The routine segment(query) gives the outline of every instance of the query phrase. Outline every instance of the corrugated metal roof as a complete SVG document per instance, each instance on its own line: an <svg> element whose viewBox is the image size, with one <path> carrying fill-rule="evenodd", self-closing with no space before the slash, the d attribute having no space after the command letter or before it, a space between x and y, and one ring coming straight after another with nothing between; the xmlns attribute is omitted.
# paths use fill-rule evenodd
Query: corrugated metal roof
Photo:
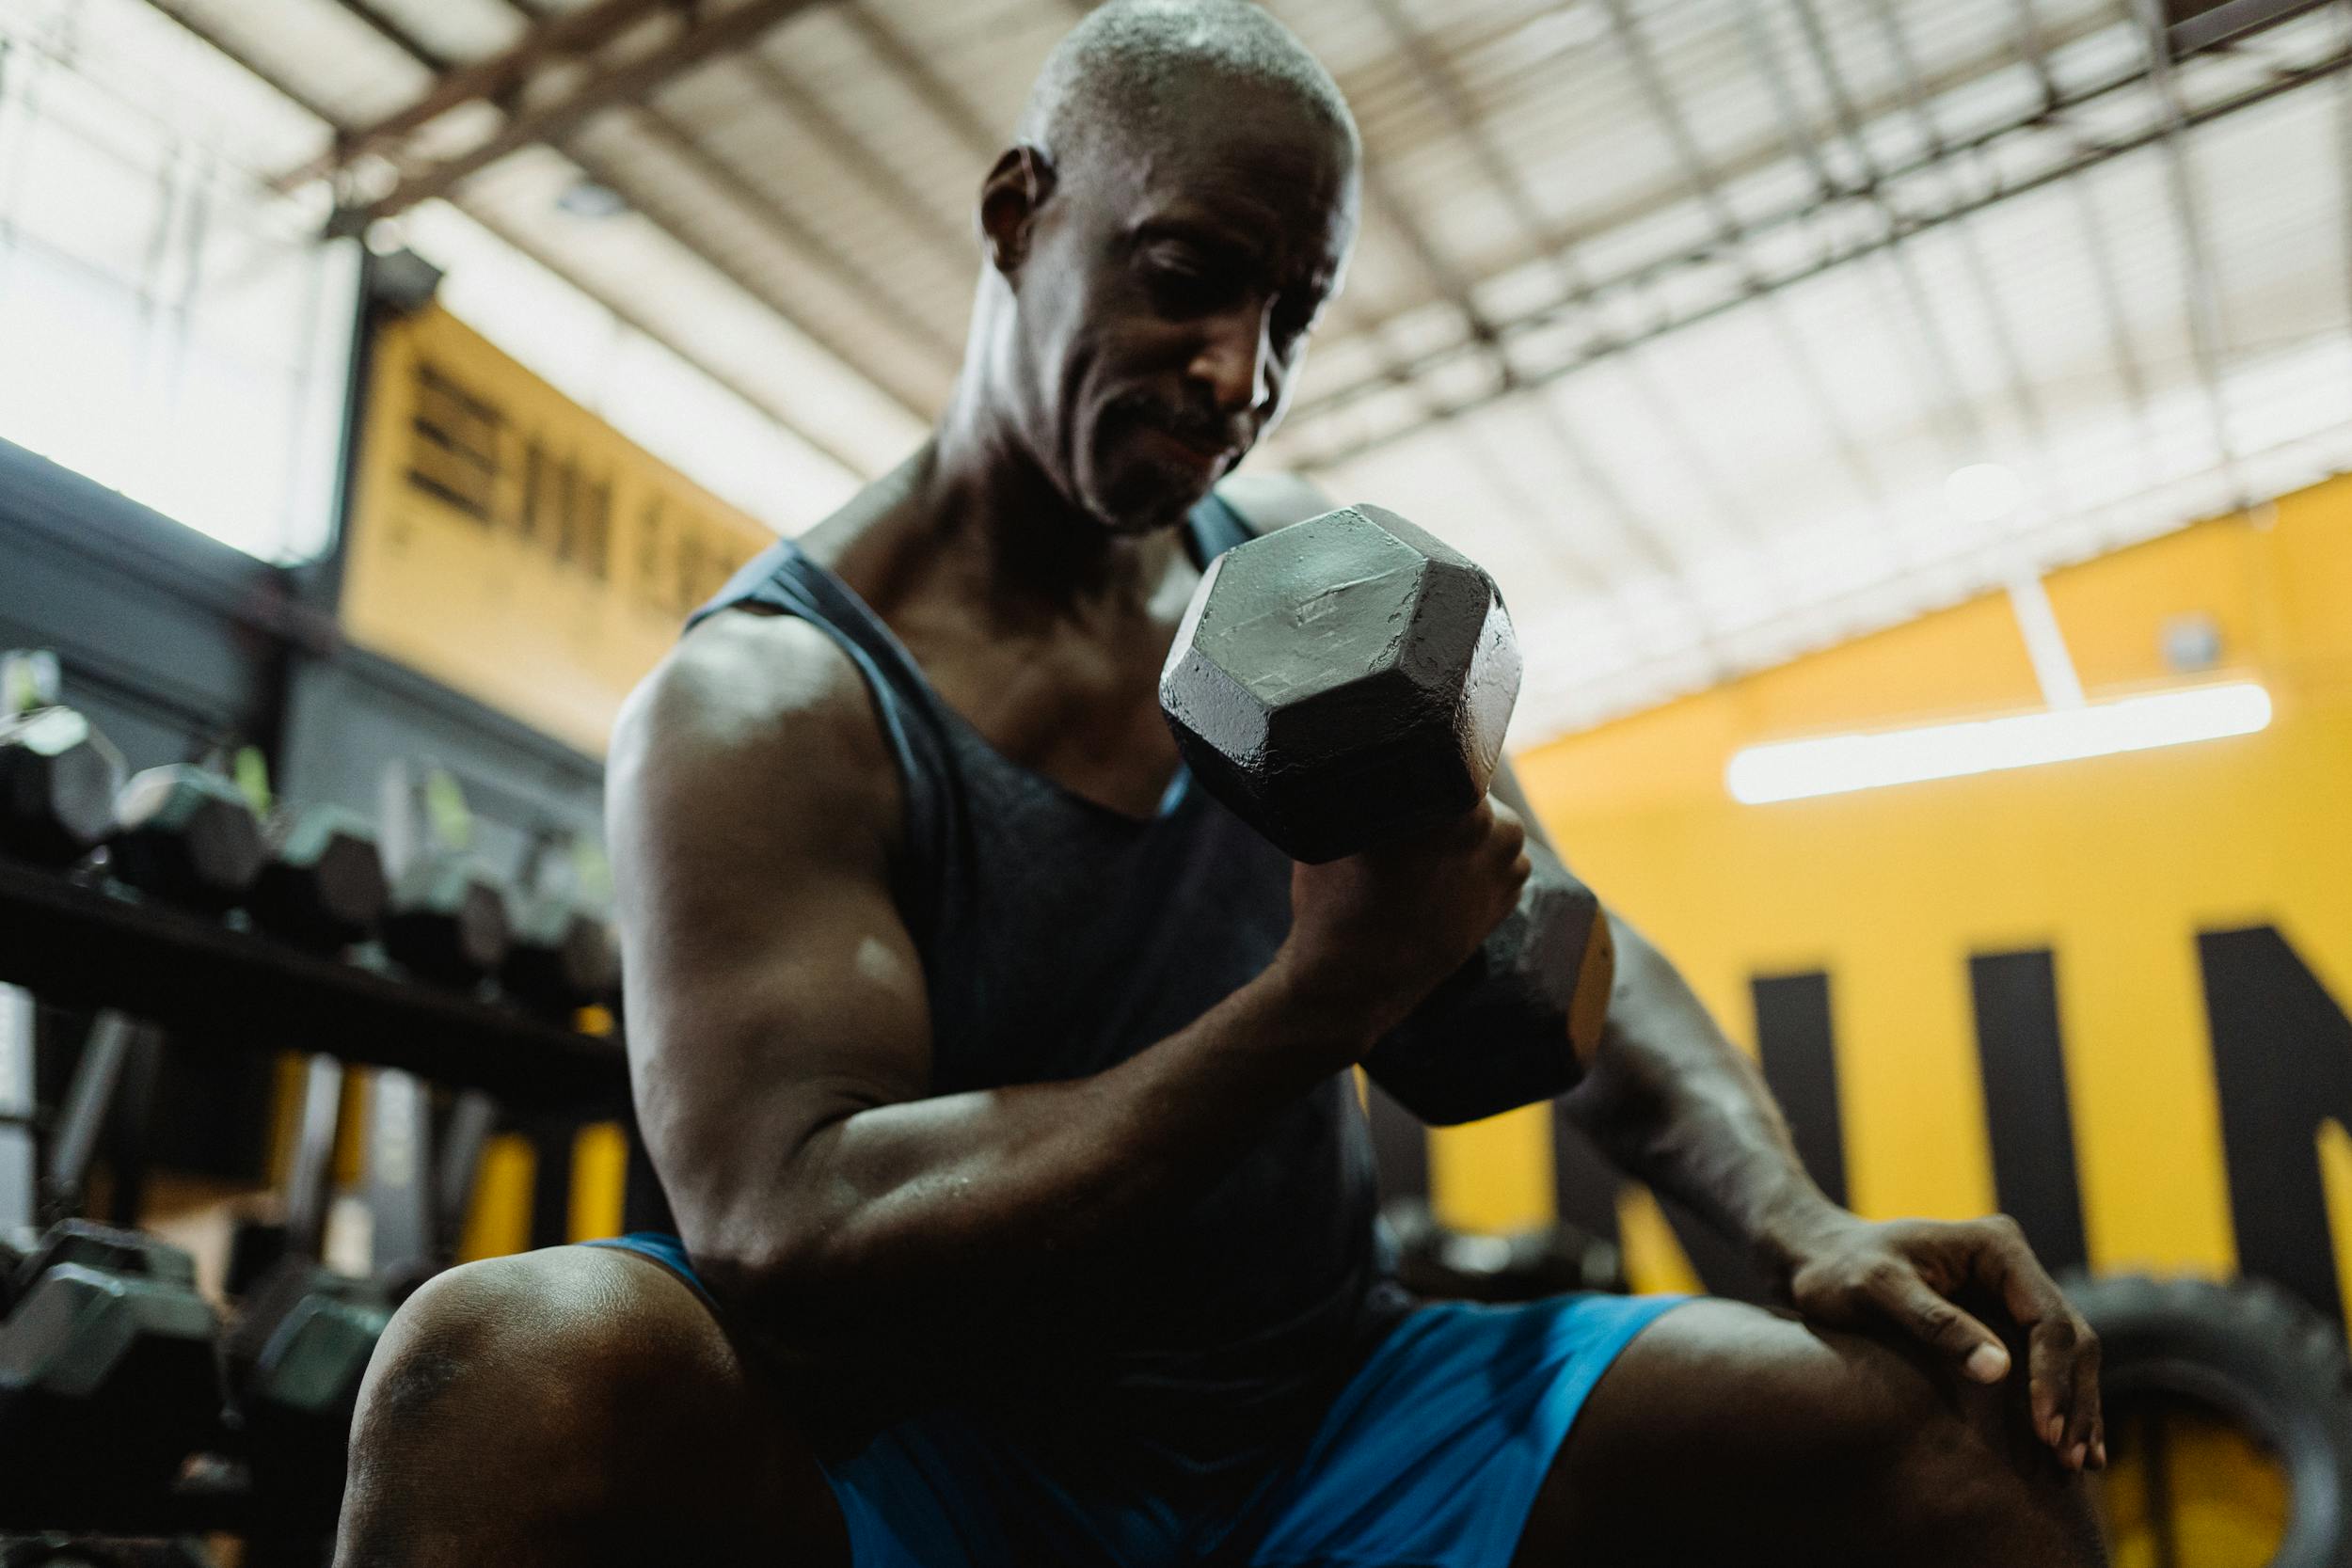
<svg viewBox="0 0 2352 1568"><path fill-rule="evenodd" d="M1361 121L1375 179L1347 296L1326 317L1288 424L1258 461L1305 468L1343 498L1379 499L1460 543L1502 579L1533 654L1518 738L1535 740L2344 467L2352 454L2351 7L2331 7L2157 72L2130 3L2112 0L1271 0L1341 80ZM357 162L340 191L360 206L410 174L732 15L763 17L751 44L701 58L456 182L452 202L743 397L775 430L735 446L802 453L805 520L914 441L954 377L977 262L970 200L1043 55L1084 8L1074 0L737 0L683 14L650 6L588 63L540 60L518 93L468 105ZM194 94L245 162L280 171L406 105L456 68L501 55L563 14L594 21L613 0L152 0L307 105L308 115L246 78ZM175 33L111 28L112 70L187 80L233 77ZM2017 476L2015 510L1990 518L1954 511L1947 476L1990 462ZM629 210L583 219L558 204L584 180L612 187ZM456 234L436 206L398 222L412 235Z"/></svg>

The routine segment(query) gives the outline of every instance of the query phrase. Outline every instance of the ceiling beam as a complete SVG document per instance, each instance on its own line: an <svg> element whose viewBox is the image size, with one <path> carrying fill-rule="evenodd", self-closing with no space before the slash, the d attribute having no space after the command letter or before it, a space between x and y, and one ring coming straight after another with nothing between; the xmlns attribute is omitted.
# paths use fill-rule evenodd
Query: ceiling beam
<svg viewBox="0 0 2352 1568"><path fill-rule="evenodd" d="M950 374L961 359L962 347L916 317L907 305L876 283L870 273L751 182L743 172L695 139L677 119L653 105L641 105L633 111L635 133L723 193L730 201L774 238L796 250L838 288L887 323L895 331L939 359ZM607 164L592 173L639 209L667 205L666 198L650 191L644 182L620 176ZM690 223L682 216L661 220L661 225L707 261L719 264L692 239ZM579 148L567 147L565 155L579 157Z"/></svg>
<svg viewBox="0 0 2352 1568"><path fill-rule="evenodd" d="M372 123L341 133L330 158L288 173L278 183L288 189L366 155L382 150L451 110L472 102L485 102L503 108L516 101L534 72L553 60L589 56L646 17L675 7L677 0L594 0L580 8L537 18L509 47L483 60L443 68L428 91L404 108ZM337 0L338 4L398 43L413 37L355 0Z"/></svg>
<svg viewBox="0 0 2352 1568"><path fill-rule="evenodd" d="M498 131L469 150L400 176L390 191L352 207L342 217L345 227L355 230L446 193L464 179L522 147L554 140L574 130L604 109L641 100L667 80L717 55L751 45L765 33L818 0L748 0L720 13L695 13L665 44L587 78L561 96L516 109Z"/></svg>
<svg viewBox="0 0 2352 1568"><path fill-rule="evenodd" d="M1923 232L2080 175L2091 167L2161 143L2169 127L2157 125L2110 141L2086 143L2076 154L2051 167L2005 184L1996 184L1941 212L1909 217L1909 233ZM1893 240L1883 233L1841 246L1804 265L1628 336L1606 353L1622 353L1748 305L1756 298L1792 288L1886 249ZM2351 47L2183 113L2183 129L2195 128L2352 71ZM1560 310L1545 306L1499 325L1505 338L1549 325ZM1371 382L1349 385L1293 417L1311 418L1326 406L1344 406L1377 388ZM1581 358L1526 375L1526 385L1539 385L1578 371L1591 360ZM1460 349L1435 350L1410 361L1406 369L1419 374L1459 355ZM1335 463L1388 437L1379 436L1321 455L1319 462ZM1496 400L1500 394L1486 394L1456 403L1454 412L1465 412ZM1655 274L1657 266L1635 268L1634 278ZM1713 259L1711 247L1685 261ZM1623 279L1603 286L1621 287Z"/></svg>
<svg viewBox="0 0 2352 1568"><path fill-rule="evenodd" d="M334 7L419 64L437 72L446 68L447 63L411 29L380 12L365 0L330 0ZM324 173L331 155L302 178L312 178ZM281 182L284 177L272 182L273 188L283 190L292 186ZM343 134L338 132L338 147L342 147Z"/></svg>
<svg viewBox="0 0 2352 1568"><path fill-rule="evenodd" d="M706 359L682 349L626 297L575 272L564 259L519 232L497 215L472 212L471 216L518 252L538 263L607 309L618 322L664 347L715 383L767 416L788 436L832 462L861 483L876 477L872 467L795 421L793 415L777 405L771 394Z"/></svg>
<svg viewBox="0 0 2352 1568"><path fill-rule="evenodd" d="M1374 10L1425 93L1437 106L1531 245L1559 274L1570 298L1582 306L1588 347L1607 347L1613 337L1600 316L1573 243L1547 219L1528 184L1499 148L1460 82L1405 14L1397 0L1371 0ZM1710 452L1699 442L1636 356L1626 356L1623 367L1638 399L1677 452L1712 511L1751 548L1769 552L1769 542L1754 512L1724 480Z"/></svg>
<svg viewBox="0 0 2352 1568"><path fill-rule="evenodd" d="M973 152L985 167L1010 144L1009 130L999 132L982 123L957 88L928 63L899 33L872 12L864 0L839 0L835 12L863 43L915 97Z"/></svg>
<svg viewBox="0 0 2352 1568"><path fill-rule="evenodd" d="M1794 87L1764 29L1760 2L1741 11L1740 31L1752 62L1766 86L1788 147L1813 175L1823 208L1857 199L1878 214L1887 244L1880 254L1895 276L1928 371L1915 378L1931 383L1932 389L1923 394L1923 408L1945 442L1947 459L1957 466L1986 456L1986 431L1959 372L1947 335L1912 255L1902 243L1909 233L1908 220L1886 198L1883 177L1860 148L1858 132L1853 139L1860 156L1859 179L1850 184L1837 176L1795 99Z"/></svg>
<svg viewBox="0 0 2352 1568"><path fill-rule="evenodd" d="M1594 295L1642 288L1688 268L1710 264L1722 259L1725 246L1719 237L1692 249L1641 264L1593 284ZM2050 118L2038 108L2032 113L1947 141L1941 158L1982 152L2022 135L2046 131ZM1773 213L1740 223L1735 214L1710 214L1719 227L1728 218L1743 245L1814 216L1819 203L1809 198ZM2145 71L2135 67L2070 92L2060 106L2070 110L2094 103L2119 91L2138 87L2145 83ZM1677 190L1669 200L1626 204L1602 215L1594 226L1600 231L1655 217L1688 196ZM1552 325L1585 301L1563 297L1500 325L1505 335ZM1369 380L1327 392L1302 413L1308 415L1337 408L1378 389L1380 381ZM1885 179L1899 181L1933 168L1940 156L1930 152L1886 171ZM1717 182L1739 179L1767 166L1771 159L1756 157L1721 166ZM1940 215L1911 216L1914 230L1934 227ZM2308 73L2294 73L2294 82L2308 79ZM2077 141L2078 150L2096 147Z"/></svg>
<svg viewBox="0 0 2352 1568"><path fill-rule="evenodd" d="M2136 346L2109 238L2086 180L2071 179L2064 182L2100 300L2110 358L2126 395L2142 456L2153 460L2155 434L2148 380ZM2018 40L2040 87L2045 115L2060 121L2065 112L2064 97L2050 61L2049 45L2035 0L2013 0ZM1891 0L1874 0L1883 31L1897 47L1898 63L1906 73L1906 93L1918 105L1922 129L1931 135L1940 135L1926 106L1926 92L1919 87Z"/></svg>
<svg viewBox="0 0 2352 1568"><path fill-rule="evenodd" d="M729 63L755 82L759 96L799 125L812 140L854 175L867 192L904 225L951 259L958 268L975 262L979 252L977 238L969 229L946 219L930 202L847 124L822 99L798 83L763 52L755 48L742 51Z"/></svg>
<svg viewBox="0 0 2352 1568"><path fill-rule="evenodd" d="M2183 100L2169 45L2166 21L2155 0L2133 0L2133 15L2141 34L2148 77L2164 110L2160 138L2188 284L2188 317L2193 362L2204 392L2219 461L2233 509L2244 512L2253 505L2229 417L2224 369L2227 337L2217 276L2199 198L2187 162L2185 136L2193 122Z"/></svg>
<svg viewBox="0 0 2352 1568"><path fill-rule="evenodd" d="M811 431L765 394L707 360L679 348L644 320L634 307L578 273L561 258L523 239L493 215L472 211L469 214L497 233L502 240L611 312L619 321L667 347L706 376L770 417L787 436L862 481L872 477L871 467L821 436ZM151 0L156 10L331 130L339 123L329 107L281 75L267 70L211 26L188 16L174 0Z"/></svg>
<svg viewBox="0 0 2352 1568"><path fill-rule="evenodd" d="M880 376L869 367L865 348L829 320L818 320L773 294L771 282L704 248L693 233L690 216L674 211L669 196L628 176L572 136L558 139L556 149L593 181L611 189L654 227L856 372L911 419L928 424L937 388L906 386ZM947 374L960 360L960 349L938 335L902 326L910 314L903 303L880 291L867 274L697 141L651 96L637 107L641 127L652 127L649 136L722 187L746 216L795 249L838 287L855 296L930 353L946 360ZM544 0L501 0L507 9L532 26L545 19ZM365 6L370 0L337 0L341 4Z"/></svg>
<svg viewBox="0 0 2352 1568"><path fill-rule="evenodd" d="M867 275L700 144L653 102L636 109L646 136L722 187L746 215L801 252L818 270L950 368L960 356L956 346L935 334L904 325L910 316L903 303L880 291ZM893 385L877 376L865 362L864 347L840 334L829 322L818 325L774 295L767 280L699 246L685 215L672 212L668 196L628 177L570 135L557 140L555 149L593 181L613 191L645 220L842 362L850 366L911 418L923 421L921 409L935 400L937 388ZM436 71L450 69L450 62L418 38L388 24L375 29L420 64ZM376 16L369 0L335 0L336 4L364 21ZM507 8L529 22L540 13L510 0Z"/></svg>
<svg viewBox="0 0 2352 1568"><path fill-rule="evenodd" d="M2028 436L2045 458L2050 454L2047 417L2025 366L2006 308L1972 221L1964 219L1951 225L1951 232L1968 268L1990 328L1993 346ZM1892 226L1904 224L1867 143L1865 127L1843 80L1815 0L1790 0L1809 57L1824 87L1840 131L1863 174L1866 192ZM1906 36L1889 10L1889 40L1909 108L1930 146L1941 142L1923 96L1918 92Z"/></svg>

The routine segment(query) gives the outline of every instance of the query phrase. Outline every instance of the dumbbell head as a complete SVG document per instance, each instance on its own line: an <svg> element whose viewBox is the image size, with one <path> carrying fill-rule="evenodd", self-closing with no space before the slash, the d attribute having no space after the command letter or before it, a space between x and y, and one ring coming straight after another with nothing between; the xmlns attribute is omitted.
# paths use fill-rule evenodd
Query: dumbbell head
<svg viewBox="0 0 2352 1568"><path fill-rule="evenodd" d="M268 833L269 857L246 901L258 925L285 940L318 949L337 950L373 935L386 910L389 890L374 831L359 815L334 805L312 805L280 814Z"/></svg>
<svg viewBox="0 0 2352 1568"><path fill-rule="evenodd" d="M515 923L511 945L501 974L503 985L516 999L536 1009L567 1015L582 1006L609 1001L618 982L618 955L610 923L582 901L567 894L545 894L526 901Z"/></svg>
<svg viewBox="0 0 2352 1568"><path fill-rule="evenodd" d="M245 1300L225 1342L233 1404L241 1419L258 1493L278 1521L332 1524L344 1480L346 1447L360 1386L373 1350L396 1305L391 1292L378 1282L344 1277L299 1257L287 1257L263 1275Z"/></svg>
<svg viewBox="0 0 2352 1568"><path fill-rule="evenodd" d="M1421 1119L1434 1125L1457 1125L1559 1096L1573 1087L1599 1043L1614 977L1614 949L1608 920L1597 897L1538 840L1525 846L1533 869L1518 902L1465 965L1442 983L1364 1058L1365 1071Z"/></svg>
<svg viewBox="0 0 2352 1568"><path fill-rule="evenodd" d="M1340 509L1236 546L1212 563L1180 628L1160 682L1161 705L1188 767L1221 801L1297 861L1324 862L1469 810L1484 797L1502 752L1504 730L1519 687L1520 655L1494 582L1467 558L1384 508L1362 505Z"/></svg>
<svg viewBox="0 0 2352 1568"><path fill-rule="evenodd" d="M53 1229L18 1269L19 1290L0 1332L0 1467L15 1485L66 1514L88 1508L93 1497L167 1487L187 1456L214 1437L222 1401L215 1316L195 1287L188 1255L149 1237L70 1221Z"/></svg>
<svg viewBox="0 0 2352 1568"><path fill-rule="evenodd" d="M122 780L119 756L80 712L51 706L0 723L0 852L51 865L70 864L104 839L114 827L115 798Z"/></svg>
<svg viewBox="0 0 2352 1568"><path fill-rule="evenodd" d="M113 870L122 880L167 902L218 913L237 904L260 873L267 852L262 826L248 800L233 782L191 764L150 768L132 777L115 801L119 829L111 847Z"/></svg>
<svg viewBox="0 0 2352 1568"><path fill-rule="evenodd" d="M69 1263L109 1274L148 1276L194 1288L194 1264L189 1253L145 1233L104 1226L91 1221L74 1218L57 1222L43 1232L37 1245L15 1261L11 1295L21 1297L53 1269Z"/></svg>
<svg viewBox="0 0 2352 1568"><path fill-rule="evenodd" d="M470 987L500 970L511 943L511 916L504 882L478 862L461 852L435 851L413 863L395 879L382 930L383 946L392 958L420 976L443 984Z"/></svg>

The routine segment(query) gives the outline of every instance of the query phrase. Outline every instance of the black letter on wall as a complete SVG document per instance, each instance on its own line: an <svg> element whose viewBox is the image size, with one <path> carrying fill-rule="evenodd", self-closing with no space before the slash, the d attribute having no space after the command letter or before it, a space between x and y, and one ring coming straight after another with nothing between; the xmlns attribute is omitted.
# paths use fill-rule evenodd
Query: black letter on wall
<svg viewBox="0 0 2352 1568"><path fill-rule="evenodd" d="M1822 972L1785 975L1754 977L1751 985L1763 1075L1788 1121L1795 1145L1807 1171L1834 1203L1848 1202L1828 976Z"/></svg>
<svg viewBox="0 0 2352 1568"><path fill-rule="evenodd" d="M2224 1137L2224 1155L2241 1268L2278 1281L2341 1322L2344 1308L2337 1285L2315 1138L2323 1117L2352 1129L2352 1022L2274 927L2200 933L2199 940Z"/></svg>
<svg viewBox="0 0 2352 1568"><path fill-rule="evenodd" d="M1970 966L1979 1061L1994 1176L2000 1208L2019 1223L2040 1260L2052 1269L2086 1264L2087 1250L2056 997L2053 958L2048 949L1972 956Z"/></svg>

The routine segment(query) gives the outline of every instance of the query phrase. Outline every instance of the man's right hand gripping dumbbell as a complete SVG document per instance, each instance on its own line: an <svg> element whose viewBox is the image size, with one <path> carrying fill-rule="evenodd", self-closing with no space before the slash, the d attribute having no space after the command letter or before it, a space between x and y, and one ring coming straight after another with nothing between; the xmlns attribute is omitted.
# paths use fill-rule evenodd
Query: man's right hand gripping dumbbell
<svg viewBox="0 0 2352 1568"><path fill-rule="evenodd" d="M1317 954L1316 972L1336 978L1333 1006L1369 1007L1383 1039L1363 1064L1377 1082L1427 1122L1470 1121L1565 1092L1597 1042L1614 973L1607 922L1596 899L1505 807L1488 799L1522 668L1511 624L1491 578L1467 559L1390 511L1357 505L1335 510L1233 548L1211 564L1179 632L1161 680L1162 708L1197 779L1295 861L1292 945ZM1452 862L1471 873L1432 877L1433 862Z"/></svg>

